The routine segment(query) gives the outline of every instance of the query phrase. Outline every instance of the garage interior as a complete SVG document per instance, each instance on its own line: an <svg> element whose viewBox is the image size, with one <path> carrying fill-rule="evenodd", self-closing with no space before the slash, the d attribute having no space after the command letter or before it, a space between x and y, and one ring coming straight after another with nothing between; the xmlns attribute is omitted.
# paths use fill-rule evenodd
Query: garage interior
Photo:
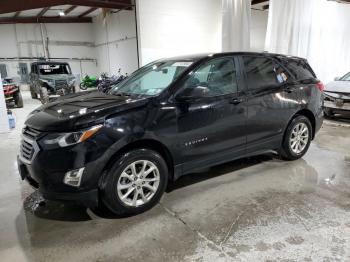
<svg viewBox="0 0 350 262"><path fill-rule="evenodd" d="M4 0L0 2L0 72L2 78L10 78L18 84L23 98L23 108L10 107L11 117L15 122L15 127L10 128L4 95L0 91L0 161L1 165L0 204L0 261L259 261L350 261L350 118L339 115L325 118L321 129L304 157L295 161L282 161L272 153L237 160L184 176L170 185L159 203L149 211L133 217L119 218L99 213L76 204L45 201L40 194L20 178L16 162L21 139L22 128L28 114L40 106L40 100L30 98L30 63L47 60L68 63L76 79L75 88L79 92L79 84L86 75L99 77L103 72L110 76L118 74L129 75L140 67L160 58L191 54L242 51L279 53L307 58L319 79L326 85L350 71L350 38L348 32L350 24L350 1L304 0L135 0L38 0L34 1Z"/></svg>

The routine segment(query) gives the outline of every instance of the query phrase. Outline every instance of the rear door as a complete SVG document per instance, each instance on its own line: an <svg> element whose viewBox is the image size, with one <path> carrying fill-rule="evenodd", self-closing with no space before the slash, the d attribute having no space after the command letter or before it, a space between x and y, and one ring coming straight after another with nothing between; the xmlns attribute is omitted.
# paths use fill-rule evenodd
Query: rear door
<svg viewBox="0 0 350 262"><path fill-rule="evenodd" d="M245 83L247 98L247 151L254 151L279 148L281 140L286 124L295 111L299 108L299 97L295 86L287 84L292 80L287 70L274 59L270 57L264 56L247 55L241 57L241 62L243 66L245 75Z"/></svg>

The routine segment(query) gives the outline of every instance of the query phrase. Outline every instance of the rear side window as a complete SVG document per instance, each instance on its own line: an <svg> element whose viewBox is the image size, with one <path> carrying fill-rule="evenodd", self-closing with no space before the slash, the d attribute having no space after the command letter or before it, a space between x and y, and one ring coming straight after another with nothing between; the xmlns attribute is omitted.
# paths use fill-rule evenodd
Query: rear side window
<svg viewBox="0 0 350 262"><path fill-rule="evenodd" d="M294 77L298 80L307 80L305 79L315 78L314 74L308 64L302 60L289 60L285 65Z"/></svg>
<svg viewBox="0 0 350 262"><path fill-rule="evenodd" d="M280 85L288 80L289 76L285 69L279 65L271 59L265 57L243 56L245 71L247 78L247 84L249 89L257 90L271 87L275 87Z"/></svg>

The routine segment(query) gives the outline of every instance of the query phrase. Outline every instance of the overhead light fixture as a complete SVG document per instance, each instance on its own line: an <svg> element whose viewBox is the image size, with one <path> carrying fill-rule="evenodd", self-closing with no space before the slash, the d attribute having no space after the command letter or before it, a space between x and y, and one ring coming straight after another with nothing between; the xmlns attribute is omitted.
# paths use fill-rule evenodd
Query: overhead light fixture
<svg viewBox="0 0 350 262"><path fill-rule="evenodd" d="M65 12L63 11L59 11L59 16L65 16Z"/></svg>

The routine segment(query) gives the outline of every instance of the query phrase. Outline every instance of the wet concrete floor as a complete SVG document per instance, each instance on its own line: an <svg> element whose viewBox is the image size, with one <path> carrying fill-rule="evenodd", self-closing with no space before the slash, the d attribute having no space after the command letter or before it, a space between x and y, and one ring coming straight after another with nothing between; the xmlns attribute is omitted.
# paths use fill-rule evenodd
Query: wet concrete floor
<svg viewBox="0 0 350 262"><path fill-rule="evenodd" d="M29 186L20 180L15 161L19 143L19 135L25 116L40 103L25 94L25 109L13 109L17 119L17 128L8 134L0 134L0 220L0 261L7 261L268 261L350 261L350 129L347 124L335 125L335 120L327 121L312 144L309 151L302 159L292 162L284 162L271 155L266 155L235 161L198 173L183 177L174 184L163 197L160 204L148 212L134 217L120 219L96 214L79 206L48 201L45 206L40 205L40 196Z"/></svg>

